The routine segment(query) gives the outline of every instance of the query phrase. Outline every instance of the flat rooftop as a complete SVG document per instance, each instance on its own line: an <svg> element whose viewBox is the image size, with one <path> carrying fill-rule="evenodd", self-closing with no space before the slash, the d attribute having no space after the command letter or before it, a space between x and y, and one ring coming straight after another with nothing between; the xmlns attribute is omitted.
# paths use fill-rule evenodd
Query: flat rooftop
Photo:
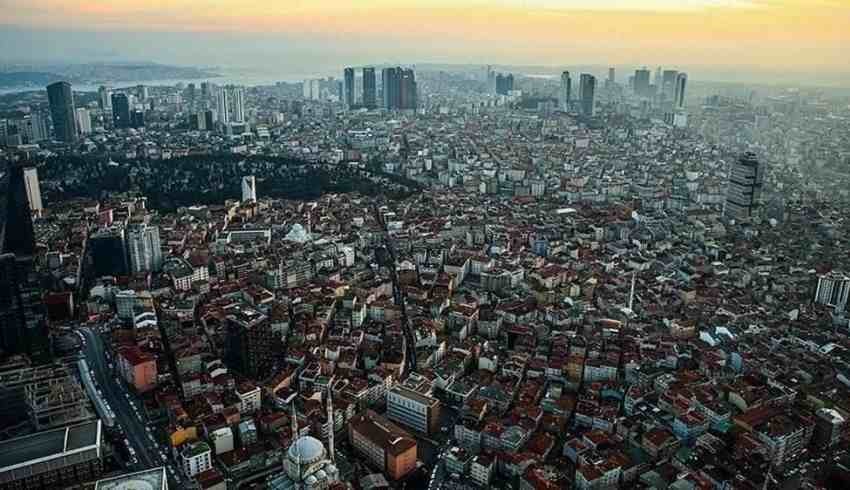
<svg viewBox="0 0 850 490"><path fill-rule="evenodd" d="M61 457L69 454L92 449L99 451L101 443L101 424L100 419L76 425L55 429L0 442L0 481L4 481L3 473L19 468Z"/></svg>
<svg viewBox="0 0 850 490"><path fill-rule="evenodd" d="M167 490L168 488L166 473L164 465L159 467L143 470L138 472L100 480L95 483L95 490Z"/></svg>

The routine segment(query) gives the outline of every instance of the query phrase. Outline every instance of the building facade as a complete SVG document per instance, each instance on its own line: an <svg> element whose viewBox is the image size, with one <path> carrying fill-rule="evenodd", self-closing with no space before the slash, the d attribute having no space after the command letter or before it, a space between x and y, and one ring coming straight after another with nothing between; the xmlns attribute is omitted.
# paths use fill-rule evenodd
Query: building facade
<svg viewBox="0 0 850 490"><path fill-rule="evenodd" d="M146 224L132 226L127 235L127 243L130 269L132 273L147 272L157 272L161 269L163 261L160 240L159 230L157 226Z"/></svg>
<svg viewBox="0 0 850 490"><path fill-rule="evenodd" d="M764 166L753 152L747 152L738 160L732 164L730 169L724 213L727 218L742 221L747 221L753 217L760 203L765 171Z"/></svg>
<svg viewBox="0 0 850 490"><path fill-rule="evenodd" d="M47 86L48 99L51 115L53 120L54 134L56 140L67 143L76 142L78 133L74 103L73 93L70 82L60 81Z"/></svg>
<svg viewBox="0 0 850 490"><path fill-rule="evenodd" d="M407 475L416 468L417 453L417 441L405 431L385 418L371 411L352 417L348 425L348 436L352 447L375 467L380 469L392 480L397 480Z"/></svg>
<svg viewBox="0 0 850 490"><path fill-rule="evenodd" d="M389 419L421 433L430 434L436 431L438 427L440 404L438 400L402 386L397 386L387 392L387 415Z"/></svg>

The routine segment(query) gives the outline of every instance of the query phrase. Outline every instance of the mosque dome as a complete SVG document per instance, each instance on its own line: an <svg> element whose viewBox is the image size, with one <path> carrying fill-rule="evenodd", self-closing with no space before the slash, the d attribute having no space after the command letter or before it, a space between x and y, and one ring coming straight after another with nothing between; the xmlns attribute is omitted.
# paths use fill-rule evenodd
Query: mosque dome
<svg viewBox="0 0 850 490"><path fill-rule="evenodd" d="M310 436L305 436L298 439L290 447L288 451L288 458L294 463L300 461L302 467L310 465L319 461L325 458L325 449L320 440Z"/></svg>

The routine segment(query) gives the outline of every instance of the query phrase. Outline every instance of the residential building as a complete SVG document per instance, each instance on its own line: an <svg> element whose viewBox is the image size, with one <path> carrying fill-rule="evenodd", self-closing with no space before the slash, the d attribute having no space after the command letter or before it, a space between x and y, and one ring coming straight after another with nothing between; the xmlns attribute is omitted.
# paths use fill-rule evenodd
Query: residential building
<svg viewBox="0 0 850 490"><path fill-rule="evenodd" d="M391 420L424 434L432 434L438 430L440 402L436 399L403 386L397 386L387 392L387 417Z"/></svg>
<svg viewBox="0 0 850 490"><path fill-rule="evenodd" d="M208 470L212 468L212 452L210 447L206 442L200 441L186 444L180 453L180 459L183 472L186 476L193 477L198 474Z"/></svg>
<svg viewBox="0 0 850 490"><path fill-rule="evenodd" d="M138 393L144 393L154 388L157 383L157 368L156 357L139 349L139 347L133 346L120 348L117 353L116 358L117 369L120 374L127 384L131 385Z"/></svg>
<svg viewBox="0 0 850 490"><path fill-rule="evenodd" d="M163 261L160 239L159 229L156 225L142 224L133 226L129 230L127 237L127 246L129 254L129 262L131 273L148 272L157 272L161 270Z"/></svg>
<svg viewBox="0 0 850 490"><path fill-rule="evenodd" d="M405 431L385 418L371 411L352 417L348 424L348 437L353 448L370 462L370 464L384 472L386 476L392 480L398 480L415 470L417 458L417 444L415 439Z"/></svg>

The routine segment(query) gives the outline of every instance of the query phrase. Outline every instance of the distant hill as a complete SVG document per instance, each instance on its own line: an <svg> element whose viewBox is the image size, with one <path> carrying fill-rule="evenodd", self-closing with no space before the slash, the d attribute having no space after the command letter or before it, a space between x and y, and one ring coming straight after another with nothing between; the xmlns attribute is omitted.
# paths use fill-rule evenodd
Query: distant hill
<svg viewBox="0 0 850 490"><path fill-rule="evenodd" d="M90 64L62 65L28 66L8 66L0 70L0 88L33 87L43 87L50 83L60 80L66 80L74 84L91 84L125 82L142 82L151 80L212 78L218 74L203 69L150 63L94 63Z"/></svg>
<svg viewBox="0 0 850 490"><path fill-rule="evenodd" d="M23 72L16 72L0 73L0 88L19 87L43 87L51 83L62 79L62 76L54 73L22 71Z"/></svg>

